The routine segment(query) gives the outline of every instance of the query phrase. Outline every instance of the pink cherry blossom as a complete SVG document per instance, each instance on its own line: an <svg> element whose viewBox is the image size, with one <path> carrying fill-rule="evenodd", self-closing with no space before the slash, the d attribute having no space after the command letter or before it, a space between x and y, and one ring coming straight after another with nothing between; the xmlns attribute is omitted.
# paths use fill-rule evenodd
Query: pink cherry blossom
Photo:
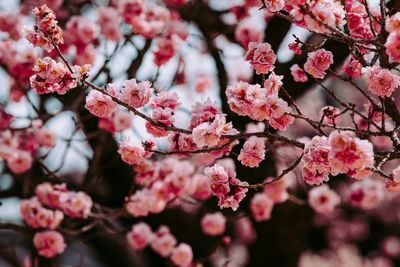
<svg viewBox="0 0 400 267"><path fill-rule="evenodd" d="M133 225L131 231L130 231L126 234L126 238L129 246L135 250L142 250L148 246L150 244L154 237L154 235L149 225L144 222L140 222L138 223Z"/></svg>
<svg viewBox="0 0 400 267"><path fill-rule="evenodd" d="M252 214L254 218L257 222L268 220L271 218L271 214L274 204L274 203L266 194L260 193L256 193L251 200L250 205L250 209Z"/></svg>
<svg viewBox="0 0 400 267"><path fill-rule="evenodd" d="M373 93L379 96L391 96L395 89L399 86L400 82L400 77L394 74L389 70L376 66L371 67L366 67L364 73L367 85L369 90Z"/></svg>
<svg viewBox="0 0 400 267"><path fill-rule="evenodd" d="M26 39L34 45L43 48L49 52L54 49L53 45L51 41L53 39L56 44L61 44L64 42L62 33L61 29L58 25L54 12L45 5L41 5L43 6L34 9L32 13L36 16L35 21L38 29L36 32L33 27L25 30L26 36L25 34Z"/></svg>
<svg viewBox="0 0 400 267"><path fill-rule="evenodd" d="M34 228L44 228L53 229L57 228L63 219L65 215L59 210L53 210L44 208L36 197L33 197L29 199L24 199L20 202L19 206L22 217L26 223L30 226Z"/></svg>
<svg viewBox="0 0 400 267"><path fill-rule="evenodd" d="M185 243L180 243L177 247L173 249L170 258L173 264L180 267L184 267L189 266L193 259L193 254L191 246Z"/></svg>
<svg viewBox="0 0 400 267"><path fill-rule="evenodd" d="M306 74L302 68L297 64L295 64L290 67L291 74L295 82L307 82L308 80L308 78Z"/></svg>
<svg viewBox="0 0 400 267"><path fill-rule="evenodd" d="M259 43L263 41L264 37L264 33L259 24L249 19L246 19L241 21L236 28L235 33L235 39L246 49L247 49L250 42L254 42Z"/></svg>
<svg viewBox="0 0 400 267"><path fill-rule="evenodd" d="M21 174L27 171L32 167L33 159L31 154L25 151L19 150L17 150L13 152L9 158L7 158L7 166L13 173L17 174Z"/></svg>
<svg viewBox="0 0 400 267"><path fill-rule="evenodd" d="M269 177L263 182L273 182L269 184L268 184L264 187L263 191L270 199L274 201L274 203L282 203L286 201L289 197L289 195L287 191L288 185L287 179L283 178L280 179L276 181L273 180L277 179L273 177Z"/></svg>
<svg viewBox="0 0 400 267"><path fill-rule="evenodd" d="M385 27L385 30L390 33L400 33L400 12L397 12L389 18L387 19Z"/></svg>
<svg viewBox="0 0 400 267"><path fill-rule="evenodd" d="M386 50L387 53L392 61L396 62L400 62L400 44L399 46L400 39L400 33L393 33L389 35L385 44Z"/></svg>
<svg viewBox="0 0 400 267"><path fill-rule="evenodd" d="M250 42L248 46L248 50L245 59L249 61L252 66L256 71L257 74L266 74L273 70L275 67L274 65L276 60L276 56L274 52L271 48L271 44L265 43Z"/></svg>
<svg viewBox="0 0 400 267"><path fill-rule="evenodd" d="M195 91L198 93L203 93L208 89L212 87L213 83L213 79L211 76L207 75L200 75L197 79L195 85Z"/></svg>
<svg viewBox="0 0 400 267"><path fill-rule="evenodd" d="M254 136L252 136L244 143L243 148L242 148L238 157L238 159L243 165L251 167L258 167L260 162L265 158L265 141L263 138L259 138Z"/></svg>
<svg viewBox="0 0 400 267"><path fill-rule="evenodd" d="M126 103L132 107L137 108L143 107L145 105L149 103L152 94L154 90L151 86L151 84L149 81L145 81L137 83L136 79L132 79L124 82L124 86L121 90L121 100Z"/></svg>
<svg viewBox="0 0 400 267"><path fill-rule="evenodd" d="M279 90L282 86L283 85L282 80L284 77L281 75L277 75L273 72L269 75L268 79L266 79L263 85L264 87L267 91L267 95L275 94L276 95L278 94Z"/></svg>
<svg viewBox="0 0 400 267"><path fill-rule="evenodd" d="M217 236L222 234L225 232L226 222L226 218L221 212L218 212L214 213L209 213L202 217L201 221L200 222L203 233L207 235L213 236Z"/></svg>
<svg viewBox="0 0 400 267"><path fill-rule="evenodd" d="M199 199L206 199L210 198L211 194L210 184L209 180L207 176L199 173L198 173L193 176L193 177L191 181L190 190L190 194Z"/></svg>
<svg viewBox="0 0 400 267"><path fill-rule="evenodd" d="M352 56L349 56L345 62L345 63L342 68L345 73L346 74L356 79L362 76L362 64Z"/></svg>
<svg viewBox="0 0 400 267"><path fill-rule="evenodd" d="M324 49L320 49L316 51L308 53L308 56L307 61L304 65L304 70L311 75L316 78L324 78L326 74L325 72L333 62L333 56L331 52Z"/></svg>
<svg viewBox="0 0 400 267"><path fill-rule="evenodd" d="M39 255L47 258L51 258L55 256L57 254L61 254L65 251L66 245L63 236L58 232L51 230L46 230L48 231L37 232L34 236L33 240L33 244L37 250Z"/></svg>
<svg viewBox="0 0 400 267"><path fill-rule="evenodd" d="M382 200L384 196L384 192L383 185L381 182L369 179L366 179L361 181L353 183L350 188L349 199L352 205L360 207L364 209L371 209L377 207Z"/></svg>
<svg viewBox="0 0 400 267"><path fill-rule="evenodd" d="M162 227L160 227L150 245L153 250L163 257L168 257L171 253L175 246L176 246L177 242L176 238L170 233L168 227L167 228L166 226L167 230L163 232Z"/></svg>
<svg viewBox="0 0 400 267"><path fill-rule="evenodd" d="M118 153L121 155L121 159L125 162L131 165L136 165L141 163L145 159L146 153L146 152L143 146L138 146L134 145L134 143L128 139L126 139L121 142L120 141Z"/></svg>
<svg viewBox="0 0 400 267"><path fill-rule="evenodd" d="M285 1L283 0L266 0L265 3L267 10L271 12L277 12L281 10L285 5Z"/></svg>
<svg viewBox="0 0 400 267"><path fill-rule="evenodd" d="M310 141L305 144L304 151L304 156L302 157L303 167L303 178L307 183L312 185L317 184L318 185L325 181L328 181L329 177L328 176L331 170L329 159L329 155L331 148L328 142L328 138L321 136L315 136Z"/></svg>
<svg viewBox="0 0 400 267"><path fill-rule="evenodd" d="M327 214L332 213L335 208L340 202L340 198L338 194L334 191L330 189L327 185L320 185L322 186L315 187L310 190L308 196L308 201L311 207L313 208L315 212L323 214Z"/></svg>
<svg viewBox="0 0 400 267"><path fill-rule="evenodd" d="M339 173L345 173L353 178L360 179L364 178L370 174L370 171L365 169L372 167L374 162L373 151L373 146L369 141L360 139L354 136L355 133L343 131L342 132L334 131L329 136L329 143L331 150L329 153L329 162L332 167L332 174L336 175Z"/></svg>
<svg viewBox="0 0 400 267"><path fill-rule="evenodd" d="M93 204L91 197L84 192L80 191L76 192L71 191L67 193L67 199L63 202L61 207L64 213L72 217L84 218L88 217L91 211Z"/></svg>
<svg viewBox="0 0 400 267"><path fill-rule="evenodd" d="M111 97L100 92L96 90L91 90L87 96L86 99L86 103L85 108L89 110L93 115L100 117L110 117L115 109L117 105L117 103L113 101Z"/></svg>

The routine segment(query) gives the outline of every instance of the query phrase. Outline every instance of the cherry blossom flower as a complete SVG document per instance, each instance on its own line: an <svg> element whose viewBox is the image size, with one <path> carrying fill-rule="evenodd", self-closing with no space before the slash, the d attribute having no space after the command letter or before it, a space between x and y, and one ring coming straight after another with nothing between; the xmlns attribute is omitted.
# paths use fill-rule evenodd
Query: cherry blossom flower
<svg viewBox="0 0 400 267"><path fill-rule="evenodd" d="M316 51L308 53L308 56L307 61L304 65L304 70L311 75L316 78L324 78L326 74L326 72L325 72L333 62L333 56L331 52L324 49L320 49Z"/></svg>
<svg viewBox="0 0 400 267"><path fill-rule="evenodd" d="M126 234L126 238L129 246L135 250L142 250L148 246L150 244L154 237L154 235L149 225L144 222L140 222L138 223L133 225L131 231L130 231Z"/></svg>
<svg viewBox="0 0 400 267"><path fill-rule="evenodd" d="M260 162L265 158L265 141L263 138L259 138L254 136L252 136L244 143L243 148L242 148L238 157L238 159L243 165L251 167L258 167Z"/></svg>
<svg viewBox="0 0 400 267"><path fill-rule="evenodd" d="M193 254L191 246L185 243L180 243L177 247L173 249L170 258L173 264L174 264L180 267L185 267L189 265L192 262L193 258Z"/></svg>
<svg viewBox="0 0 400 267"><path fill-rule="evenodd" d="M399 86L400 82L400 77L394 74L389 70L376 66L371 67L366 67L364 71L367 86L370 91L375 94L382 97L387 96L391 96L395 89Z"/></svg>
<svg viewBox="0 0 400 267"><path fill-rule="evenodd" d="M202 218L200 222L203 233L207 235L213 236L217 236L222 234L225 232L226 220L225 216L220 212L215 212L217 213L211 213L207 214L203 217Z"/></svg>
<svg viewBox="0 0 400 267"><path fill-rule="evenodd" d="M65 251L66 245L63 236L58 232L51 230L45 230L47 231L38 232L35 234L33 240L33 244L37 250L39 255L47 258L51 258L55 256L57 254L61 254Z"/></svg>
<svg viewBox="0 0 400 267"><path fill-rule="evenodd" d="M334 209L340 202L340 198L338 194L334 191L330 189L327 185L320 185L322 186L315 187L310 190L308 196L308 201L310 205L314 210L315 212L323 214L327 214L332 213Z"/></svg>

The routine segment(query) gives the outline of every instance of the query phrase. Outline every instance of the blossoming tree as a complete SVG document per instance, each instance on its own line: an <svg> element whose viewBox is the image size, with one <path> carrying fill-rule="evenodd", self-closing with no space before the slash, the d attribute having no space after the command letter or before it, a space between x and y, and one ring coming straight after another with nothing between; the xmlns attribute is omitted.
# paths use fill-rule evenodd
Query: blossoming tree
<svg viewBox="0 0 400 267"><path fill-rule="evenodd" d="M98 266L99 262L115 266L321 266L397 266L400 254L399 222L400 218L400 119L398 87L400 83L400 7L399 1L337 0L254 0L234 1L190 0L97 0L21 0L17 11L0 11L0 62L5 81L1 86L0 122L1 198L18 197L18 205L7 208L18 210L21 218L11 221L0 218L0 231L6 234L0 245L0 258L9 264L28 266ZM73 122L66 128L63 118Z"/></svg>

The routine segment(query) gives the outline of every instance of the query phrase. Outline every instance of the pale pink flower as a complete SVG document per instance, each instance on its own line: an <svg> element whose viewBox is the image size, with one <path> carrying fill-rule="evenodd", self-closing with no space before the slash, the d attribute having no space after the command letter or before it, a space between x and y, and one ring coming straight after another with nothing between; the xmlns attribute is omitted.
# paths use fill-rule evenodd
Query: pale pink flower
<svg viewBox="0 0 400 267"><path fill-rule="evenodd" d="M307 183L312 185L317 184L318 185L325 181L328 181L329 177L328 176L331 170L329 159L329 154L331 150L329 145L328 140L325 136L314 136L310 141L305 144L304 150L304 154L302 158L303 165L303 178Z"/></svg>
<svg viewBox="0 0 400 267"><path fill-rule="evenodd" d="M396 236L389 236L384 239L381 244L382 251L388 256L392 258L396 258L400 256L400 239Z"/></svg>
<svg viewBox="0 0 400 267"><path fill-rule="evenodd" d="M129 246L135 250L142 250L148 246L150 244L154 237L154 235L149 225L144 222L140 222L138 223L133 225L131 231L130 231L126 234L126 238Z"/></svg>
<svg viewBox="0 0 400 267"><path fill-rule="evenodd" d="M340 197L336 192L332 190L326 185L320 185L322 186L315 187L310 190L308 194L308 201L310 205L314 210L315 212L323 214L327 214L332 213L334 209L340 202Z"/></svg>
<svg viewBox="0 0 400 267"><path fill-rule="evenodd" d="M65 251L66 245L63 236L58 232L51 230L46 230L48 231L37 232L34 236L33 240L33 244L37 250L39 255L47 258L51 258L55 256L57 254L61 254Z"/></svg>
<svg viewBox="0 0 400 267"><path fill-rule="evenodd" d="M203 93L208 89L212 87L213 83L213 79L211 76L207 75L200 75L197 79L195 85L195 91L198 93Z"/></svg>
<svg viewBox="0 0 400 267"><path fill-rule="evenodd" d="M193 129L193 139L196 144L199 148L205 147L211 147L215 146L219 143L221 134L213 125L213 124L205 122L199 125Z"/></svg>
<svg viewBox="0 0 400 267"><path fill-rule="evenodd" d="M240 115L244 116L248 115L252 113L253 103L256 100L263 100L266 94L266 89L262 88L259 84L253 85L249 84L245 82L239 82L232 85L228 86L226 90L227 99L231 110Z"/></svg>
<svg viewBox="0 0 400 267"><path fill-rule="evenodd" d="M398 12L389 18L388 17L386 23L385 27L385 30L390 33L400 33L400 12Z"/></svg>
<svg viewBox="0 0 400 267"><path fill-rule="evenodd" d="M174 119L173 114L174 116L174 112L172 109L168 108L162 109L164 108L159 107L153 109L152 118L154 120L159 122L163 124L163 125L170 126L174 123Z"/></svg>
<svg viewBox="0 0 400 267"><path fill-rule="evenodd" d="M170 13L168 9L161 5L156 4L152 3L147 6L143 13L139 16L135 16L132 18L130 18L130 22L128 22L132 27L133 32L147 38L153 38L157 35L161 33L167 26L170 20Z"/></svg>
<svg viewBox="0 0 400 267"><path fill-rule="evenodd" d="M250 42L254 42L259 43L263 41L264 37L264 33L259 24L249 19L245 19L240 22L237 26L235 32L235 39L246 49L247 49Z"/></svg>
<svg viewBox="0 0 400 267"><path fill-rule="evenodd" d="M235 232L236 236L246 244L250 244L255 241L257 237L257 233L250 218L248 217L242 217L235 221Z"/></svg>
<svg viewBox="0 0 400 267"><path fill-rule="evenodd" d="M57 134L53 132L53 131L46 127L33 127L33 131L35 138L36 142L41 146L46 147L50 147L48 148L54 147L57 138Z"/></svg>
<svg viewBox="0 0 400 267"><path fill-rule="evenodd" d="M21 150L17 150L13 152L9 158L7 158L7 166L13 173L17 174L21 174L27 171L32 167L33 159L31 154L25 151Z"/></svg>
<svg viewBox="0 0 400 267"><path fill-rule="evenodd" d="M376 66L371 67L366 67L364 72L368 89L373 93L379 96L391 96L395 89L399 86L400 82L400 77L394 74L389 70Z"/></svg>
<svg viewBox="0 0 400 267"><path fill-rule="evenodd" d="M30 226L34 228L46 228L53 229L57 228L63 219L64 215L61 211L44 208L36 197L33 197L29 199L24 199L20 202L19 206L22 217L26 223Z"/></svg>
<svg viewBox="0 0 400 267"><path fill-rule="evenodd" d="M160 231L161 227L160 227L150 245L153 250L163 257L168 257L171 253L175 246L176 246L177 242L176 238L170 233L168 228L168 232L163 232L162 230Z"/></svg>
<svg viewBox="0 0 400 267"><path fill-rule="evenodd" d="M283 0L266 0L265 3L267 10L271 12L277 12L283 9L285 5L285 1Z"/></svg>
<svg viewBox="0 0 400 267"><path fill-rule="evenodd" d="M163 137L168 135L169 133L170 132L160 127L156 126L149 122L146 122L145 127L147 132L155 137Z"/></svg>
<svg viewBox="0 0 400 267"><path fill-rule="evenodd" d="M191 116L190 125L189 129L193 129L197 126L204 122L206 122L213 121L216 115L221 113L220 109L218 107L216 102L212 102L209 98L203 103L196 102L191 111Z"/></svg>
<svg viewBox="0 0 400 267"><path fill-rule="evenodd" d="M153 51L154 59L154 63L158 66L160 66L167 63L171 58L175 56L182 41L178 36L174 34L170 38L162 37L161 37L157 39L157 50Z"/></svg>
<svg viewBox="0 0 400 267"><path fill-rule="evenodd" d="M242 148L238 157L238 159L243 165L251 167L258 167L260 162L265 158L265 139L253 136L252 136L244 143L243 148Z"/></svg>
<svg viewBox="0 0 400 267"><path fill-rule="evenodd" d="M132 127L132 119L133 121L132 115L129 111L121 109L122 108L116 108L113 113L111 117L111 118L113 129L116 132L121 132Z"/></svg>
<svg viewBox="0 0 400 267"><path fill-rule="evenodd" d="M400 44L399 46L400 38L400 33L392 33L391 35L390 33L385 44L386 50L386 52L389 56L392 61L396 62L400 62Z"/></svg>
<svg viewBox="0 0 400 267"><path fill-rule="evenodd" d="M282 86L283 85L282 80L284 77L281 75L277 75L273 72L269 75L268 79L266 79L263 85L264 87L267 91L267 95L275 94L277 95L279 91L279 90Z"/></svg>
<svg viewBox="0 0 400 267"><path fill-rule="evenodd" d="M308 53L308 56L307 61L304 65L304 70L311 75L316 78L324 78L326 74L325 72L333 62L333 56L331 52L324 49L320 49L316 51Z"/></svg>
<svg viewBox="0 0 400 267"><path fill-rule="evenodd" d="M134 145L132 141L126 139L121 142L120 141L118 153L121 155L121 159L125 162L131 165L135 165L139 164L144 161L146 154L146 152L143 146L138 146Z"/></svg>
<svg viewBox="0 0 400 267"><path fill-rule="evenodd" d="M366 179L361 181L353 183L350 188L349 200L352 205L360 207L364 209L371 209L377 207L380 203L384 197L384 192L383 185L381 182L369 179Z"/></svg>
<svg viewBox="0 0 400 267"><path fill-rule="evenodd" d="M201 221L200 222L202 230L203 233L207 235L213 236L217 236L222 234L225 232L226 222L226 218L221 212L217 212L215 213L209 213L202 217Z"/></svg>
<svg viewBox="0 0 400 267"><path fill-rule="evenodd" d="M349 56L345 62L345 63L342 68L345 73L346 74L356 79L362 76L362 64L352 56Z"/></svg>
<svg viewBox="0 0 400 267"><path fill-rule="evenodd" d="M68 195L66 185L65 183L56 185L53 185L47 182L45 182L36 186L35 191L35 193L41 203L50 207L55 208L59 208L61 209L64 204L64 202L68 200Z"/></svg>
<svg viewBox="0 0 400 267"><path fill-rule="evenodd" d="M271 218L271 214L273 209L274 203L266 194L260 193L256 193L251 200L250 205L250 209L252 214L254 218L257 222L268 220Z"/></svg>
<svg viewBox="0 0 400 267"><path fill-rule="evenodd" d="M121 15L128 24L131 24L133 19L138 16L142 13L145 7L146 0L121 0L117 2L118 9Z"/></svg>
<svg viewBox="0 0 400 267"><path fill-rule="evenodd" d="M181 243L175 248L174 248L171 254L170 258L173 264L174 264L180 267L184 267L189 266L193 259L193 254L191 246L185 243Z"/></svg>
<svg viewBox="0 0 400 267"><path fill-rule="evenodd" d="M276 56L269 43L264 43L250 42L248 46L248 50L246 56L245 55L246 60L250 61L250 63L254 69L255 69L257 74L266 74L273 70L275 67L274 65L276 60Z"/></svg>
<svg viewBox="0 0 400 267"><path fill-rule="evenodd" d="M93 22L82 16L72 16L68 21L66 25L66 35L65 35L69 42L75 45L79 46L86 45L98 38L99 32L96 23Z"/></svg>
<svg viewBox="0 0 400 267"><path fill-rule="evenodd" d="M268 177L265 181L265 182L269 182L273 181L273 182L269 184L268 184L264 187L263 191L268 197L274 201L274 203L282 203L286 201L289 197L289 195L287 191L288 183L286 179L282 178L276 181L273 180L277 179L273 177Z"/></svg>
<svg viewBox="0 0 400 267"><path fill-rule="evenodd" d="M191 181L190 190L190 194L199 199L206 199L210 198L211 194L210 184L209 180L207 176L199 173L198 173L193 176L193 177Z"/></svg>
<svg viewBox="0 0 400 267"><path fill-rule="evenodd" d="M211 183L223 183L228 182L228 174L223 166L222 166L218 164L215 164L211 167L209 167L205 168L204 173L211 179Z"/></svg>
<svg viewBox="0 0 400 267"><path fill-rule="evenodd" d="M89 215L91 211L93 204L91 197L84 192L81 191L77 192L70 191L67 195L67 199L63 202L61 207L65 214L66 214L72 217L87 218Z"/></svg>
<svg viewBox="0 0 400 267"><path fill-rule="evenodd" d="M329 153L329 162L332 168L332 174L336 175L339 173L345 173L353 178L360 179L364 178L370 174L370 171L366 170L366 168L373 167L374 157L373 146L369 141L360 139L354 136L354 133L345 131L332 131L329 136L329 143L331 150Z"/></svg>
<svg viewBox="0 0 400 267"><path fill-rule="evenodd" d="M25 38L35 46L43 48L49 52L54 49L51 39L53 39L56 44L61 44L64 42L61 29L58 25L54 12L45 5L40 6L42 7L37 7L31 12L36 16L35 21L38 29L39 30L35 31L34 27L25 29Z"/></svg>
<svg viewBox="0 0 400 267"><path fill-rule="evenodd" d="M302 68L297 64L295 64L290 67L291 74L295 82L307 82L308 80L308 78L306 74Z"/></svg>
<svg viewBox="0 0 400 267"><path fill-rule="evenodd" d="M181 105L181 102L179 102L179 97L177 93L175 92L165 91L159 92L156 96L151 99L150 105L152 109L159 108L160 108L164 109L169 108L174 111Z"/></svg>
<svg viewBox="0 0 400 267"><path fill-rule="evenodd" d="M97 17L97 22L101 27L101 33L104 35L105 39L113 41L117 41L121 39L123 35L123 33L120 27L119 17L118 10L115 9L111 7L100 6L97 10L98 18Z"/></svg>
<svg viewBox="0 0 400 267"><path fill-rule="evenodd" d="M111 97L100 92L96 90L91 90L88 95L87 94L85 108L89 110L92 114L98 117L110 117L117 106L117 103L113 101Z"/></svg>
<svg viewBox="0 0 400 267"><path fill-rule="evenodd" d="M137 108L138 108L142 107L148 103L149 103L151 96L154 90L151 86L152 86L150 82L149 81L145 81L137 83L136 79L132 79L124 82L124 86L122 90L121 91L121 100L123 101L132 107Z"/></svg>

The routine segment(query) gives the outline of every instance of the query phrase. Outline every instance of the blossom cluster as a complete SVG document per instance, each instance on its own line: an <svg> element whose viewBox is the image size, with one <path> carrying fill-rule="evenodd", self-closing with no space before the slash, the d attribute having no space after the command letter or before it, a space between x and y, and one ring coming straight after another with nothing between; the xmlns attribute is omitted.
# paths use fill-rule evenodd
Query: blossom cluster
<svg viewBox="0 0 400 267"><path fill-rule="evenodd" d="M368 169L373 167L374 160L373 153L373 146L369 141L360 139L351 132L341 131L334 131L330 133L329 138L322 136L316 136L306 143L304 150L304 157L302 158L303 166L303 179L310 184L320 184L329 179L329 174L336 175L340 173L344 173L351 177L358 179L364 178L370 175L372 170Z"/></svg>
<svg viewBox="0 0 400 267"><path fill-rule="evenodd" d="M236 178L236 174L235 169L231 161L227 161L219 162L225 165L215 164L211 167L207 167L203 172L210 178L210 185L212 194L218 197L218 205L222 208L226 208L230 207L235 211L239 208L239 203L243 200L246 195L248 183L240 180Z"/></svg>
<svg viewBox="0 0 400 267"><path fill-rule="evenodd" d="M54 11L45 5L40 6L42 7L38 7L33 10L33 14L36 16L35 21L36 22L34 27L26 29L26 38L35 46L41 47L50 52L54 49L53 42L56 44L61 44L64 42L62 33L61 29L58 25Z"/></svg>
<svg viewBox="0 0 400 267"><path fill-rule="evenodd" d="M226 93L231 110L240 115L244 116L248 116L251 118L259 121L268 120L271 126L276 129L285 130L287 126L293 123L294 118L288 114L292 111L292 110L284 100L278 97L277 92L279 88L279 82L272 83L267 79L265 85L269 88L262 88L259 84L252 85L245 82L240 82L227 87ZM272 76L275 81L281 78ZM278 85L278 86L270 86L274 84ZM268 91L272 92L268 96Z"/></svg>
<svg viewBox="0 0 400 267"><path fill-rule="evenodd" d="M0 158L6 161L8 167L14 174L21 174L31 169L34 159L33 154L39 147L48 148L52 148L55 144L57 137L58 136L47 127L43 126L43 122L40 120L33 120L30 127L27 128L20 131L12 131L8 129L0 131ZM0 126L4 126L6 129L12 122L14 117L3 111L2 114Z"/></svg>
<svg viewBox="0 0 400 267"><path fill-rule="evenodd" d="M36 196L29 199L23 199L20 203L20 211L23 219L31 228L50 229L36 233L33 239L33 243L38 251L38 254L44 257L51 258L58 254L62 254L66 246L63 236L59 232L54 231L62 222L65 214L72 217L86 218L89 214L93 203L91 199L86 193L82 192L67 191L66 184L59 184L53 185L47 182L37 185L35 190Z"/></svg>
<svg viewBox="0 0 400 267"><path fill-rule="evenodd" d="M153 232L151 228L146 222L140 222L133 225L131 230L126 235L126 239L128 244L132 249L137 250L142 250L149 246L157 253L161 256L165 258L169 257L169 258L173 264L180 267L184 267L188 266L192 263L193 257L193 252L191 246L186 243L182 242L178 244L177 240L174 236L170 231L169 227L165 225L161 225L156 232Z"/></svg>

